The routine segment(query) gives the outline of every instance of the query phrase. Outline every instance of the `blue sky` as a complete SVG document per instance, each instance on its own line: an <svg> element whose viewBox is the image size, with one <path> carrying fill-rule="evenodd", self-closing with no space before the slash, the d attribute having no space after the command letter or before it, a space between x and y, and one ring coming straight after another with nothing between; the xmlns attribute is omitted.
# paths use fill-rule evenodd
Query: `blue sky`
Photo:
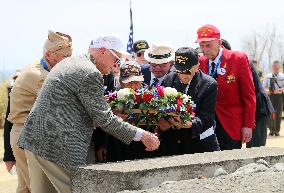
<svg viewBox="0 0 284 193"><path fill-rule="evenodd" d="M49 29L70 34L73 39L73 50L75 55L81 54L86 52L90 41L96 35L103 33L112 32L120 34L126 46L129 32L129 0L50 0L46 1L36 0L11 0L7 1L1 0L1 7L0 16L1 20L0 53L0 72L21 69L27 65L41 58L42 54L42 47L47 35ZM170 41L175 48L186 46L196 47L195 41L197 29L201 26L208 23L212 24L218 27L221 32L221 37L229 40L234 50L241 50L241 41L252 32L257 31L261 31L269 24L274 24L279 34L284 33L284 22L283 1L279 0L205 0L201 1L183 0L176 0L172 1L164 0L132 0L134 27L134 40L145 39L150 42L155 41Z"/></svg>

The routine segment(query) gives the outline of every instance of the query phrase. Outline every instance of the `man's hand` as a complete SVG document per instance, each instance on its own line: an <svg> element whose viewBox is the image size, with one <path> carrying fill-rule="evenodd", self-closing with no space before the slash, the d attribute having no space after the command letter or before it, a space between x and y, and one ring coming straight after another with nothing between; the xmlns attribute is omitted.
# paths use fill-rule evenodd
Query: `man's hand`
<svg viewBox="0 0 284 193"><path fill-rule="evenodd" d="M157 149L158 149L158 148L160 144L160 142L157 136L156 136L152 133L145 131L144 131L141 138L141 142L146 146L146 151L153 151Z"/></svg>
<svg viewBox="0 0 284 193"><path fill-rule="evenodd" d="M106 149L104 147L100 147L96 152L96 160L100 162L107 160L106 159Z"/></svg>
<svg viewBox="0 0 284 193"><path fill-rule="evenodd" d="M171 123L163 118L161 118L158 122L159 130L163 132L164 132L170 129L172 125L171 124Z"/></svg>
<svg viewBox="0 0 284 193"><path fill-rule="evenodd" d="M252 137L252 129L251 128L243 127L241 132L242 136L242 143L246 143L250 141Z"/></svg>
<svg viewBox="0 0 284 193"><path fill-rule="evenodd" d="M13 166L14 165L16 164L16 161L7 161L6 163L5 161L6 168L9 173L12 168Z"/></svg>

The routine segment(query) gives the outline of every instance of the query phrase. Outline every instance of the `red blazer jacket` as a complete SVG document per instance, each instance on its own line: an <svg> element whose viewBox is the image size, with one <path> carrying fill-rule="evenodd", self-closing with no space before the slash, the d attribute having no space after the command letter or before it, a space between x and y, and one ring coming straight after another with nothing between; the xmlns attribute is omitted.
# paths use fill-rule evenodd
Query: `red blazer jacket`
<svg viewBox="0 0 284 193"><path fill-rule="evenodd" d="M256 101L255 90L253 82L252 74L250 68L248 59L245 53L223 49L220 68L226 69L224 75L218 74L218 92L216 106L216 113L221 124L226 132L232 139L237 140L241 140L241 130L243 127L254 128L255 126L255 119ZM208 74L208 59L203 55L200 59L200 68L204 73Z"/></svg>

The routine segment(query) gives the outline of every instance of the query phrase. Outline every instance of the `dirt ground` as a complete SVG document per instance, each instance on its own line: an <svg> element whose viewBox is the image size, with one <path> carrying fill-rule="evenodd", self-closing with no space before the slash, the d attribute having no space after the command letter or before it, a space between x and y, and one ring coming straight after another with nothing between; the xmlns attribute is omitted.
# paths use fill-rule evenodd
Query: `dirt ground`
<svg viewBox="0 0 284 193"><path fill-rule="evenodd" d="M5 164L2 160L3 160L3 153L4 149L3 144L3 130L0 130L0 161L1 159L0 166L0 193L11 193L15 192L17 185L17 176L13 176L8 173L6 169ZM278 137L272 136L274 137L268 136L268 137L266 146L271 147L279 147L284 148L284 119L281 124L281 129L280 136Z"/></svg>

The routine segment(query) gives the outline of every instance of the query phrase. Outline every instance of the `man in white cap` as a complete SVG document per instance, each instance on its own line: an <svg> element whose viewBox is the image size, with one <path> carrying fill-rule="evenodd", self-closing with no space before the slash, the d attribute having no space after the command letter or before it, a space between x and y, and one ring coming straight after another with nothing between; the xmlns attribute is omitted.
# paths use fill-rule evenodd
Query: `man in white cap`
<svg viewBox="0 0 284 193"><path fill-rule="evenodd" d="M48 75L40 93L34 106L28 117L18 142L19 146L25 149L28 160L30 164L30 175L32 192L50 193L55 192L62 192L67 193L71 192L70 172L72 168L86 164L86 159L88 148L90 143L94 125L98 126L108 133L128 144L133 140L142 142L146 146L146 150L151 151L159 147L159 139L154 135L141 129L127 123L113 114L104 97L103 80L102 74L108 74L111 70L115 63L121 62L123 48L121 40L115 36L108 35L99 37L93 40L89 48L90 57L85 56L71 57L59 63Z"/></svg>
<svg viewBox="0 0 284 193"><path fill-rule="evenodd" d="M58 32L49 31L48 36L43 48L43 56L41 60L34 63L26 67L19 75L17 79L14 84L13 88L10 95L10 113L8 119L13 125L10 135L10 142L16 161L16 169L18 177L18 182L17 193L23 193L30 192L30 182L29 177L28 166L25 153L23 149L19 148L16 144L21 132L27 117L37 97L45 79L49 71L59 62L65 58L71 56L72 50L71 46L72 44L72 40L70 36L62 33ZM11 164L10 166L7 170L11 169Z"/></svg>
<svg viewBox="0 0 284 193"><path fill-rule="evenodd" d="M157 86L161 84L167 74L170 72L173 65L174 55L174 50L167 44L162 42L158 42L153 44L150 48L145 51L144 55L145 59L149 62L150 66L148 65L141 65L141 69L142 73L144 76L144 83L150 86Z"/></svg>

